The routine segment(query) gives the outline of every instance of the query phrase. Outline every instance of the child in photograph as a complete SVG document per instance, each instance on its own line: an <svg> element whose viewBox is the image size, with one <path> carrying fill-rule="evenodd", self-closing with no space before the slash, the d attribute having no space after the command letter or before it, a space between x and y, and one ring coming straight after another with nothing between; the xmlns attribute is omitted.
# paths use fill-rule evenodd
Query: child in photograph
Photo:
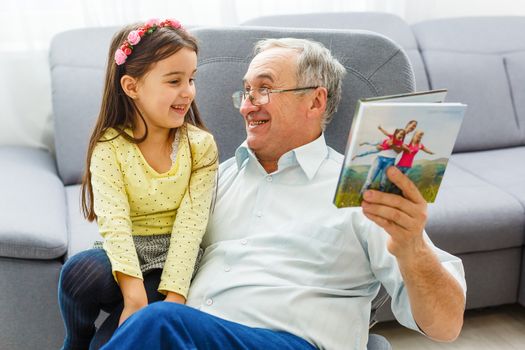
<svg viewBox="0 0 525 350"><path fill-rule="evenodd" d="M352 157L352 161L353 160L358 157L363 157L371 154L375 154L380 152L384 150L390 149L393 145L399 147L403 144L404 135L405 133L405 129L396 129L393 134L389 133L379 125L378 128L387 138L382 141L377 143L363 142L358 145L361 146L365 145L374 146L375 149L371 150L361 153L359 153Z"/></svg>
<svg viewBox="0 0 525 350"><path fill-rule="evenodd" d="M361 195L368 189L377 178L381 179L380 181L379 190L384 192L387 181L386 174L386 169L390 166L394 165L396 158L398 154L402 150L402 146L397 146L392 142L391 146L387 149L383 150L379 152L377 157L373 161L364 184L363 185L360 192ZM405 129L397 129L394 133L396 139L400 139L402 143L406 134Z"/></svg>
<svg viewBox="0 0 525 350"><path fill-rule="evenodd" d="M62 269L59 282L59 303L66 330L63 349L98 349L110 338L116 328L135 312L154 301L184 303L197 262L201 240L207 224L216 178L218 152L213 136L206 130L196 106L194 78L197 66L197 41L175 20L151 20L143 24L125 27L114 36L109 53L103 98L99 116L88 146L86 168L82 186L82 210L89 221L96 220L103 240L102 249L91 249L80 253L67 260ZM94 324L101 309L110 315L97 331Z"/></svg>
<svg viewBox="0 0 525 350"><path fill-rule="evenodd" d="M403 145L403 152L400 159L396 165L396 166L402 173L406 174L412 168L415 156L421 150L429 154L433 155L434 153L425 147L421 142L424 135L423 131L417 130L408 145ZM401 194L401 192L397 186L391 184L389 192L397 194Z"/></svg>

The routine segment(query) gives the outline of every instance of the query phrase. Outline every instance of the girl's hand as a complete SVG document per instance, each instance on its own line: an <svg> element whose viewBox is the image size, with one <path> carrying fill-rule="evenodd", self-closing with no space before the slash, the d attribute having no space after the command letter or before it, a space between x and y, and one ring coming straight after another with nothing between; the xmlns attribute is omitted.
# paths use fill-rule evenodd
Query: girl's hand
<svg viewBox="0 0 525 350"><path fill-rule="evenodd" d="M124 307L119 320L118 326L120 327L120 325L132 315L144 307L147 306L147 301L144 305L138 304L124 304Z"/></svg>
<svg viewBox="0 0 525 350"><path fill-rule="evenodd" d="M166 297L164 301L169 302L173 302L181 304L185 304L186 300L183 296L177 293L173 292L168 292Z"/></svg>
<svg viewBox="0 0 525 350"><path fill-rule="evenodd" d="M124 307L119 320L119 326L128 318L134 313L144 307L148 305L148 300L145 288L142 280L138 278L127 275L120 272L116 272L117 279L123 296L124 303Z"/></svg>

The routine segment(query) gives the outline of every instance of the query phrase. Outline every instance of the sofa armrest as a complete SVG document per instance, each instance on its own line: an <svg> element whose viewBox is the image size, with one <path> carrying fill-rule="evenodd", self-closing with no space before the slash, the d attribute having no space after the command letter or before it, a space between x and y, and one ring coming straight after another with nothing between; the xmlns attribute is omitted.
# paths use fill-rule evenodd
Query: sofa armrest
<svg viewBox="0 0 525 350"><path fill-rule="evenodd" d="M11 146L1 146L0 151L0 203L0 212L2 216L0 223L0 257L22 258L29 259L55 259L62 256L67 252L66 201L64 187L56 172L56 167L52 156L45 150L27 147Z"/></svg>

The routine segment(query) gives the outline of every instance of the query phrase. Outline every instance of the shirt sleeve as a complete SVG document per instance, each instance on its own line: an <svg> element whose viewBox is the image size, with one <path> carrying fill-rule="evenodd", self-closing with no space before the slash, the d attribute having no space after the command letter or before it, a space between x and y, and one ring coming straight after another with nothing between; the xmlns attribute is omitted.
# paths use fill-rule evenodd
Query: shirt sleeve
<svg viewBox="0 0 525 350"><path fill-rule="evenodd" d="M130 276L142 279L142 275L137 254L132 237L132 228L129 204L122 173L116 154L115 147L109 142L98 142L93 151L90 164L91 182L93 190L94 208L100 233L104 240L103 247L106 252L111 263L113 276L117 282L116 275L117 271Z"/></svg>
<svg viewBox="0 0 525 350"><path fill-rule="evenodd" d="M372 270L374 274L383 285L392 299L391 304L392 311L398 321L406 327L424 334L417 325L412 313L407 289L402 278L400 270L395 257L387 251L387 245L388 233L370 221L370 225L366 236L368 237L367 244L368 252ZM431 241L425 231L424 234L424 239L434 251L442 265L460 284L466 295L466 284L462 260L436 247Z"/></svg>
<svg viewBox="0 0 525 350"><path fill-rule="evenodd" d="M215 142L210 134L206 133L204 138L196 141L192 140L191 152L192 156L192 171L187 189L178 210L174 224L168 253L158 290L163 293L170 291L178 293L186 297L189 289L190 282L194 269L199 247L207 225L212 197L214 192L216 176L218 165L218 151Z"/></svg>

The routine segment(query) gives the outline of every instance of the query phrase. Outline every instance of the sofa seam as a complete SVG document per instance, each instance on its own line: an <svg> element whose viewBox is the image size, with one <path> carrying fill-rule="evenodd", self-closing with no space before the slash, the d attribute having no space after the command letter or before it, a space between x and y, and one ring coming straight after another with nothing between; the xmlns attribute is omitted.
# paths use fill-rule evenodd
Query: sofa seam
<svg viewBox="0 0 525 350"><path fill-rule="evenodd" d="M241 62L248 63L247 58L233 57L226 56L222 56L220 57L215 57L201 60L198 65L199 66L207 65L207 64L219 62Z"/></svg>
<svg viewBox="0 0 525 350"><path fill-rule="evenodd" d="M347 70L347 71L351 73L355 76L369 85L369 87L373 90L377 97L378 94L379 96L379 91L378 89L372 81L359 71L352 68L352 67L345 65L342 66Z"/></svg>
<svg viewBox="0 0 525 350"><path fill-rule="evenodd" d="M518 129L519 130L521 131L517 110L514 93L513 92L511 81L507 65L507 61L506 57L502 57L503 66L507 82L507 86L508 86L511 102L513 109L514 118Z"/></svg>

